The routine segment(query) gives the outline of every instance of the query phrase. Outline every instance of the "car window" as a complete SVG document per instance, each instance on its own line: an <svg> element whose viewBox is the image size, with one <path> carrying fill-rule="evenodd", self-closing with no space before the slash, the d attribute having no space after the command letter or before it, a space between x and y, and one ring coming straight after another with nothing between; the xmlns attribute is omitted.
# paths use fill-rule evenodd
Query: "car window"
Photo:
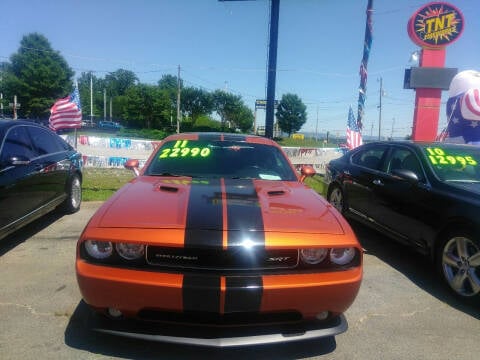
<svg viewBox="0 0 480 360"><path fill-rule="evenodd" d="M371 147L360 151L356 153L352 156L351 160L353 164L365 167L370 169L379 170L387 147L382 145L382 146Z"/></svg>
<svg viewBox="0 0 480 360"><path fill-rule="evenodd" d="M50 132L46 129L39 128L35 127L29 127L28 131L29 131L32 141L37 150L40 155L50 154L59 152L67 150L66 144L63 144L59 138Z"/></svg>
<svg viewBox="0 0 480 360"><path fill-rule="evenodd" d="M182 140L175 142L168 142L163 144L146 170L145 175L176 175L212 178L224 177L233 178L255 178L267 180L279 180L296 181L297 177L282 152L276 147L260 144L249 143L238 141L205 141Z"/></svg>
<svg viewBox="0 0 480 360"><path fill-rule="evenodd" d="M414 153L414 152L407 148L401 148L393 148L391 155L390 160L387 167L387 172L391 174L394 170L403 169L409 170L415 173L419 179L419 180L423 181L425 177L424 178L424 173L418 158Z"/></svg>
<svg viewBox="0 0 480 360"><path fill-rule="evenodd" d="M8 130L1 150L0 159L1 163L5 165L11 157L23 157L29 159L35 158L38 155L32 145L26 126L15 126Z"/></svg>

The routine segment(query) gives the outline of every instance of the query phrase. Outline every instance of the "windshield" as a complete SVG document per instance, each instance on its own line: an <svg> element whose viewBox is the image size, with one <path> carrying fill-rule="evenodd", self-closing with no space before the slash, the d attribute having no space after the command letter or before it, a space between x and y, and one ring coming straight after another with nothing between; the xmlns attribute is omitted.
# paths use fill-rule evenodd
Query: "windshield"
<svg viewBox="0 0 480 360"><path fill-rule="evenodd" d="M425 147L424 150L426 157L437 177L443 181L452 182L480 182L480 148L464 146L455 147L446 145L445 146L439 145L440 146Z"/></svg>
<svg viewBox="0 0 480 360"><path fill-rule="evenodd" d="M153 160L145 171L145 175L162 176L184 176L208 178L249 178L269 180L297 181L296 176L282 152L273 146L235 141L211 141L179 140L164 143L158 150Z"/></svg>

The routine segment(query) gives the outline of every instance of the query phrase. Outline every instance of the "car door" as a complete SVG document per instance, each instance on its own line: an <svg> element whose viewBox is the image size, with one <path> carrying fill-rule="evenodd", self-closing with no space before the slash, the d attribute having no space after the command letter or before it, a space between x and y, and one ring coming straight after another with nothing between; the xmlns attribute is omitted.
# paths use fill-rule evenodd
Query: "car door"
<svg viewBox="0 0 480 360"><path fill-rule="evenodd" d="M38 156L31 160L35 167L39 171L36 186L40 193L41 205L45 205L53 202L57 203L64 199L67 179L69 175L69 171L71 166L71 162L66 155L66 149L60 141L57 135L45 128L35 127L29 127L28 129L32 143L36 150Z"/></svg>
<svg viewBox="0 0 480 360"><path fill-rule="evenodd" d="M39 175L39 170L31 160L37 157L36 151L32 145L30 139L26 126L19 125L9 129L6 134L0 152L0 228L3 228L21 220L25 216L35 209L42 200L42 196L35 185Z"/></svg>
<svg viewBox="0 0 480 360"><path fill-rule="evenodd" d="M428 201L430 194L429 187L419 158L412 149L402 146L393 146L385 162L385 167L377 173L373 182L370 216L375 222L399 240L417 245L423 246L423 239L427 238L432 231L424 221L426 207L424 206ZM394 174L396 169L412 170L418 177L419 182L411 182Z"/></svg>
<svg viewBox="0 0 480 360"><path fill-rule="evenodd" d="M373 182L377 175L381 167L388 147L384 144L376 144L358 151L353 154L350 159L350 163L344 183L344 187L348 198L347 200L349 211L361 217L368 218L370 213L371 198L372 196Z"/></svg>

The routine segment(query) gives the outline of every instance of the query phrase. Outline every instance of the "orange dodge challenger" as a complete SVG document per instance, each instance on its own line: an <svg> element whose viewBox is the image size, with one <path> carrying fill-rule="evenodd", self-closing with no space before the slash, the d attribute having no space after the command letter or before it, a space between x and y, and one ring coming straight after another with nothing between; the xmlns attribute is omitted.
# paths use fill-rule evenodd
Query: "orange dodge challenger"
<svg viewBox="0 0 480 360"><path fill-rule="evenodd" d="M282 342L331 336L347 331L347 323L343 314L354 301L362 280L362 249L349 225L334 207L303 183L303 179L314 174L313 167L304 166L298 175L282 149L275 142L265 138L247 135L215 133L184 133L165 138L140 170L138 160L129 160L125 165L138 175L102 205L87 224L78 242L76 262L77 279L84 301L94 310L91 325L94 330L112 334L159 341L221 347Z"/></svg>

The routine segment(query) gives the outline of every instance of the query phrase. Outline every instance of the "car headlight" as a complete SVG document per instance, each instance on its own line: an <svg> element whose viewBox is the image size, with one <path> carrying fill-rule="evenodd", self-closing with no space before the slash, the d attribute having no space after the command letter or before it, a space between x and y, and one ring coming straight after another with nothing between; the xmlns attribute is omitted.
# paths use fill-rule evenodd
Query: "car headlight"
<svg viewBox="0 0 480 360"><path fill-rule="evenodd" d="M125 243L117 243L115 246L118 253L121 257L127 260L134 260L139 258L143 256L144 254L145 247L143 244Z"/></svg>
<svg viewBox="0 0 480 360"><path fill-rule="evenodd" d="M334 263L338 265L345 265L352 261L354 259L355 255L355 250L352 246L348 248L333 248L330 253L330 260Z"/></svg>
<svg viewBox="0 0 480 360"><path fill-rule="evenodd" d="M323 261L326 257L328 253L328 249L322 248L313 248L309 249L301 249L300 251L301 259L306 263L312 265L318 264Z"/></svg>
<svg viewBox="0 0 480 360"><path fill-rule="evenodd" d="M110 242L102 241L89 240L85 241L85 248L88 254L92 257L96 259L105 259L112 255L113 249L112 243Z"/></svg>

